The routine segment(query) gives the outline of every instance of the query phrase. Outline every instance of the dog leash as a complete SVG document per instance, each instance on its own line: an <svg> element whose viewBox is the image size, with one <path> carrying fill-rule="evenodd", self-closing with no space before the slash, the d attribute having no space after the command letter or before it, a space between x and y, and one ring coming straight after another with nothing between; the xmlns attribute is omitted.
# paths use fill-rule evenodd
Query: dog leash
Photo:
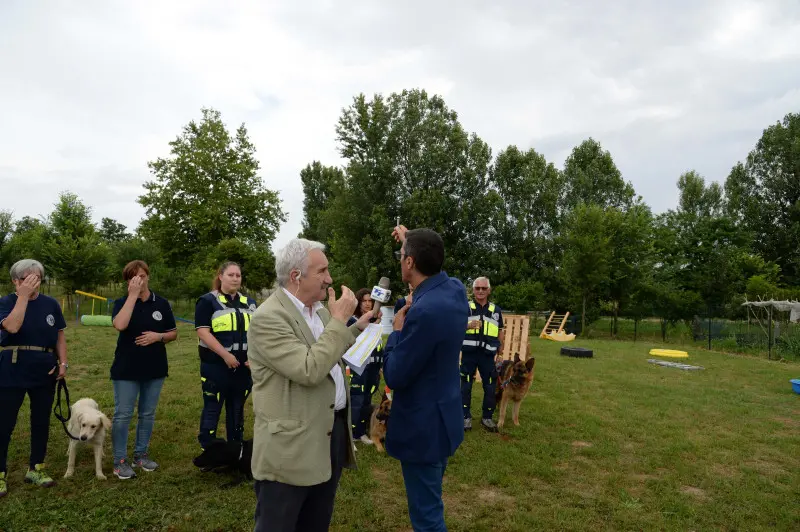
<svg viewBox="0 0 800 532"><path fill-rule="evenodd" d="M73 440L79 441L79 438L72 435L67 428L67 423L71 417L71 411L69 395L66 380L63 378L57 381L57 400L53 412L55 416L61 423L66 434ZM64 418L61 400L62 389L63 390L67 406L67 414Z"/></svg>

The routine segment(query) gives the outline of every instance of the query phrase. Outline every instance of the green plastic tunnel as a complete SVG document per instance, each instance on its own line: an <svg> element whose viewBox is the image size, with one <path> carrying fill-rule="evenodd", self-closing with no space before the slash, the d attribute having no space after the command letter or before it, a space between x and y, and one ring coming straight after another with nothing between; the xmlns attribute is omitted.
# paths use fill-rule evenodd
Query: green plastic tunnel
<svg viewBox="0 0 800 532"><path fill-rule="evenodd" d="M82 315L80 320L82 325L91 326L99 326L112 327L112 317L109 315Z"/></svg>

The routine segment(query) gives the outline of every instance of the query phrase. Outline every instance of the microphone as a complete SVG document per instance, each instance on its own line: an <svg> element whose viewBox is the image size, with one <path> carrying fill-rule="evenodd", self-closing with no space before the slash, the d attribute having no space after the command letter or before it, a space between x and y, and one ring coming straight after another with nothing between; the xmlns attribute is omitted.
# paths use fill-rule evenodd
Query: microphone
<svg viewBox="0 0 800 532"><path fill-rule="evenodd" d="M378 286L374 286L370 296L373 301L373 316L377 317L380 307L384 304L388 303L391 296L391 290L389 290L390 282L387 277L381 277Z"/></svg>

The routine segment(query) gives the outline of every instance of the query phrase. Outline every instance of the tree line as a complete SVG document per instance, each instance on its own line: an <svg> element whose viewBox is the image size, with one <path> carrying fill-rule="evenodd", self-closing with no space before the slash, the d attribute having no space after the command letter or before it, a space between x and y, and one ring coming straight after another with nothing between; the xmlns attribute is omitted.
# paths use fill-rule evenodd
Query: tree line
<svg viewBox="0 0 800 532"><path fill-rule="evenodd" d="M512 145L495 154L477 134L466 131L442 98L418 89L382 96L357 96L342 112L336 127L336 140L345 164L340 168L313 161L300 172L304 191L303 236L327 243L334 277L354 286L368 286L398 270L387 235L398 218L409 227L432 227L441 233L447 249L446 270L465 281L485 274L495 287L494 298L501 306L514 310L551 309L581 314L586 324L602 313L633 318L660 317L663 327L700 315L742 317L741 301L746 297L796 297L800 271L800 114L787 114L783 120L767 127L746 160L735 164L722 185L707 180L693 170L676 177L679 199L677 207L655 215L617 168L610 153L593 137L575 147L560 169L533 148L524 150ZM393 288L403 290L395 274Z"/></svg>
<svg viewBox="0 0 800 532"><path fill-rule="evenodd" d="M393 252L396 246L388 236L398 219L409 227L430 227L442 234L447 251L445 270L467 282L481 274L491 278L496 303L510 310L552 309L580 314L587 324L603 313L632 318L659 317L663 327L700 315L739 317L744 297L797 298L800 263L800 114L790 113L766 129L744 161L734 164L723 186L692 171L676 176L679 204L665 213L654 214L596 139L589 138L575 147L560 169L535 150L509 146L495 154L476 133L467 132L441 96L430 96L423 90L408 90L388 95L358 96L342 111L334 132L344 165L339 167L312 161L299 173L304 194L302 236L326 243L334 280L352 287L371 286L383 275L390 277L393 291L403 292ZM242 263L245 288L252 293L273 285L275 274L271 245L286 216L278 193L263 186L253 144L244 125L229 133L216 109L202 109L202 119L188 123L170 145L170 155L147 163L152 176L138 200L146 214L134 232L109 217L94 225L90 210L76 195L65 191L47 217L14 219L12 211L0 211L0 262L6 267L22 256L40 259L65 290L88 289L117 280L123 264L137 257L150 263L153 287L171 298L194 297L207 291L215 267L226 259Z"/></svg>

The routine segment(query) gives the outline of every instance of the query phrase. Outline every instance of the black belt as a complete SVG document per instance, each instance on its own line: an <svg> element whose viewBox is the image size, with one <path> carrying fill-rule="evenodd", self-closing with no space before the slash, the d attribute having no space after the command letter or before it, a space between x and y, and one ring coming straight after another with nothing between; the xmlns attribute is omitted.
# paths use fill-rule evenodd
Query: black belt
<svg viewBox="0 0 800 532"><path fill-rule="evenodd" d="M48 348L37 346L0 346L0 351L4 351L8 350L12 351L12 364L16 363L17 355L18 351L27 351L50 352L54 352L54 348Z"/></svg>

